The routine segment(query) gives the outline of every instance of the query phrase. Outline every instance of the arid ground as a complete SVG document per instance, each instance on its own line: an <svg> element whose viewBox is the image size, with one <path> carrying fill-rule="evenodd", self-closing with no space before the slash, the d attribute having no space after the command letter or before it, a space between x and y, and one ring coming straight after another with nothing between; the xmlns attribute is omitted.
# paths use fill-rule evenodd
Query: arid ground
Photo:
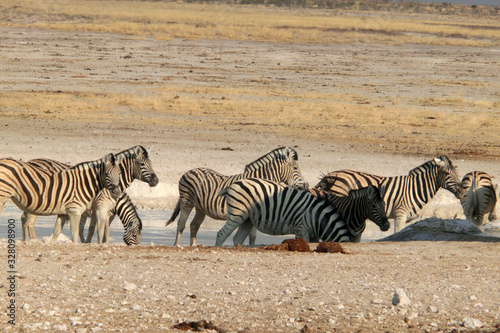
<svg viewBox="0 0 500 333"><path fill-rule="evenodd" d="M478 169L498 178L500 174L500 61L498 44L489 47L370 42L365 40L330 44L284 43L223 39L160 39L144 36L14 26L0 26L0 136L3 156L23 159L45 157L72 163L90 160L140 144L151 149L151 158L166 194L159 207L171 209L175 203L178 179L187 169L207 166L225 174L240 173L245 165L278 146L292 146L298 151L300 168L312 187L323 173L340 169L355 169L389 176L402 174L436 156L445 154L458 166L461 174ZM215 326L207 331L242 332L500 332L500 243L424 241L420 242L375 242L344 245L345 253L296 253L242 248L182 247L67 244L24 243L16 243L16 326L6 324L10 285L5 277L0 284L1 327L3 331L140 332L177 331L174 325L185 322L208 320ZM393 305L392 297L399 288L410 298L407 305ZM2 243L3 276L8 276L6 239ZM149 204L135 197L143 207Z"/></svg>

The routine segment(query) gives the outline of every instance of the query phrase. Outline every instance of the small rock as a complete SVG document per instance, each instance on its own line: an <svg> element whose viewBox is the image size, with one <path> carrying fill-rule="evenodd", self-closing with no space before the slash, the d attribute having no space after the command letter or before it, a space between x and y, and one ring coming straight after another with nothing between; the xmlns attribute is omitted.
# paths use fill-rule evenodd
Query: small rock
<svg viewBox="0 0 500 333"><path fill-rule="evenodd" d="M468 318L468 317L463 319L462 324L465 328L471 328L471 329L475 328L479 328L483 326L482 322L480 320L472 318Z"/></svg>
<svg viewBox="0 0 500 333"><path fill-rule="evenodd" d="M138 305L133 305L132 308L132 310L137 311L141 309L142 308Z"/></svg>
<svg viewBox="0 0 500 333"><path fill-rule="evenodd" d="M65 331L67 330L66 325L62 324L60 325L56 325L52 327L53 330L58 331Z"/></svg>
<svg viewBox="0 0 500 333"><path fill-rule="evenodd" d="M125 290L133 290L137 288L137 286L135 284L131 283L125 282L125 286L122 288Z"/></svg>
<svg viewBox="0 0 500 333"><path fill-rule="evenodd" d="M427 309L429 312L436 313L438 312L438 308L436 306L432 305L427 308Z"/></svg>
<svg viewBox="0 0 500 333"><path fill-rule="evenodd" d="M403 289L397 289L393 296L392 300L392 304L398 306L407 306L411 305L411 301L410 300L407 296Z"/></svg>

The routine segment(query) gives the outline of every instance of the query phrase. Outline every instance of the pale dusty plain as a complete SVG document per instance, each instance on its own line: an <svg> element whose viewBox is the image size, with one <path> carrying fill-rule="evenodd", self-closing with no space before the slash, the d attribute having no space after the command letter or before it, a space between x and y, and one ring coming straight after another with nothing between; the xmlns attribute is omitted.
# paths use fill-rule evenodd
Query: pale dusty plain
<svg viewBox="0 0 500 333"><path fill-rule="evenodd" d="M498 48L459 48L439 46L357 44L332 46L279 44L235 41L173 40L163 41L119 35L1 27L0 32L0 86L0 136L3 156L24 159L44 157L72 163L90 160L140 144L151 148L151 158L167 196L154 202L155 207L173 208L177 181L184 172L195 167L209 167L225 174L240 173L245 164L280 146L293 146L298 152L302 172L312 186L328 171L349 168L387 176L403 174L433 157L446 153L459 168L461 175L476 169L500 176ZM436 332L463 331L498 332L500 328L500 243L427 241L423 242L376 242L344 245L348 254L297 253L209 247L179 248L150 246L47 244L36 242L17 245L17 326L6 325L6 278L1 284L2 331L141 332L176 331L172 326L183 321L208 320L225 332L356 332ZM325 103L348 105L350 111L372 105L366 117L330 116L326 109L308 117L306 110L283 109L278 123L276 114L268 115L261 109L252 114L225 113L224 103L236 103L241 98L262 99L261 107L281 101L292 103L305 96L329 96ZM99 112L99 105L89 105L89 111L75 111L64 100L80 103L89 96L124 98L122 106ZM33 112L19 113L5 102L13 95L23 98L39 93L47 109L35 107ZM397 108L423 111L409 122L383 113ZM390 302L395 291L401 287L412 301L410 306L395 306ZM128 96L143 97L147 104L156 99L158 105L145 109L135 106ZM199 111L204 102L221 104L221 113ZM468 114L476 112L480 123L470 124ZM198 103L197 113L190 114L190 103ZM6 243L3 239L2 262L6 264ZM265 95L242 94L262 89ZM470 103L460 101L480 101L485 107ZM273 125L266 125L266 116L273 119ZM347 102L341 95L351 96Z"/></svg>

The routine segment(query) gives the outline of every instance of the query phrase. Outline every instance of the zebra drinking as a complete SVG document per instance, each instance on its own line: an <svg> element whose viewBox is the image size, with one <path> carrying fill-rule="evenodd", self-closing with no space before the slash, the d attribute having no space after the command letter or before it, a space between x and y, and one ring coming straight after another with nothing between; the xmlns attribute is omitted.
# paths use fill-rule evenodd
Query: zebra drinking
<svg viewBox="0 0 500 333"><path fill-rule="evenodd" d="M58 221L65 215L69 216L70 221L72 241L78 243L78 224L83 213L89 209L95 195L104 188L108 188L114 197L118 197L121 193L120 184L120 168L116 165L114 155L110 154L99 160L78 164L68 169L53 173L10 158L0 159L0 214L5 203L9 198L22 210L30 214L43 215L58 215Z"/></svg>
<svg viewBox="0 0 500 333"><path fill-rule="evenodd" d="M395 232L400 231L406 223L418 217L418 213L422 208L426 204L432 199L440 188L444 188L452 193L459 199L463 196L461 182L458 176L456 168L446 156L442 155L431 160L411 170L407 176L386 177L378 176L362 172L347 170L336 171L325 175L316 186L317 189L331 192L338 195L345 195L351 190L372 185L379 188L383 199L386 204L386 211L388 218L395 218L394 227Z"/></svg>
<svg viewBox="0 0 500 333"><path fill-rule="evenodd" d="M463 197L460 199L464 214L468 220L479 226L487 223L489 218L490 221L496 220L495 209L497 199L497 195L496 193L497 187L493 185L491 178L487 173L480 171L474 171L465 175L462 180L462 186L464 193Z"/></svg>
<svg viewBox="0 0 500 333"><path fill-rule="evenodd" d="M219 192L239 179L253 177L262 178L284 183L295 188L304 189L308 186L301 173L297 162L298 156L295 150L289 147L282 147L272 151L246 166L243 173L231 176L225 176L213 170L205 168L192 169L184 174L179 181L179 190L180 196L170 220L166 222L166 226L174 222L180 212L177 228L177 235L174 245L179 246L182 233L191 210L195 207L197 212L190 225L191 233L190 245L195 247L197 233L206 215L214 219L222 220L226 219L226 205L224 196L220 196ZM256 232L254 229L250 235L250 245L254 245Z"/></svg>
<svg viewBox="0 0 500 333"><path fill-rule="evenodd" d="M117 164L121 171L120 186L123 191L136 179L138 179L149 184L152 188L157 185L159 180L152 167L152 164L149 158L147 150L141 146L136 146L116 154ZM98 243L103 243L105 230L109 222L110 215L109 212L115 208L116 203L116 199L109 195L109 193L102 193L94 200L91 208L93 212L91 216L91 224L89 228L89 234L87 238L88 242L92 237L97 223L98 237ZM53 234L53 240L57 239L66 220L63 219L56 221ZM135 227L131 229L126 229L124 234L128 234L127 239L140 238L140 236L130 234L135 230L135 232L142 230L142 224L141 228ZM83 243L83 231L85 220L82 220L80 227L80 236ZM132 207L129 209L136 209Z"/></svg>
<svg viewBox="0 0 500 333"><path fill-rule="evenodd" d="M284 186L278 183L263 179L248 178L237 181L220 193L226 197L227 209L227 217L226 224L217 232L216 246L221 246L227 238L236 228L241 227L234 239L234 244L241 244L252 227L266 234L275 235L295 234L296 239L302 237L308 242L324 241L333 242L340 242L359 241L362 231L358 232L358 225L363 224L368 217L377 224L383 232L388 230L390 226L385 211L385 207L379 192L375 187L371 186L357 190L350 191L348 195L341 198L330 194L316 196L308 191L303 191ZM348 219L344 217L345 212L349 212Z"/></svg>

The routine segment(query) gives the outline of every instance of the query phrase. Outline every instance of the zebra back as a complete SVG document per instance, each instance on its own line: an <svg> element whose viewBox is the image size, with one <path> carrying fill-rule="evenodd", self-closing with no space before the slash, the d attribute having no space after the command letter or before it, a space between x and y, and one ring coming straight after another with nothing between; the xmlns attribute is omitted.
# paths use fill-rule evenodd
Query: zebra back
<svg viewBox="0 0 500 333"><path fill-rule="evenodd" d="M31 166L47 170L47 171L56 172L64 170L70 168L70 165L65 163L59 162L54 160L43 158L39 158L37 159L33 159L28 161L27 164L31 165Z"/></svg>
<svg viewBox="0 0 500 333"><path fill-rule="evenodd" d="M462 186L464 193L463 197L460 199L464 214L467 219L480 226L488 222L488 218L491 222L496 219L495 208L497 201L496 189L492 182L491 178L487 173L480 171L474 171L465 175L462 180Z"/></svg>
<svg viewBox="0 0 500 333"><path fill-rule="evenodd" d="M67 214L67 210L74 207L80 209L84 207L88 207L92 199L102 188L109 188L113 194L117 196L121 193L119 189L120 169L116 166L114 155L110 154L100 160L82 163L65 170L53 172L35 167L27 163L11 159L0 159L0 197L10 198L23 210L28 213L40 215Z"/></svg>

